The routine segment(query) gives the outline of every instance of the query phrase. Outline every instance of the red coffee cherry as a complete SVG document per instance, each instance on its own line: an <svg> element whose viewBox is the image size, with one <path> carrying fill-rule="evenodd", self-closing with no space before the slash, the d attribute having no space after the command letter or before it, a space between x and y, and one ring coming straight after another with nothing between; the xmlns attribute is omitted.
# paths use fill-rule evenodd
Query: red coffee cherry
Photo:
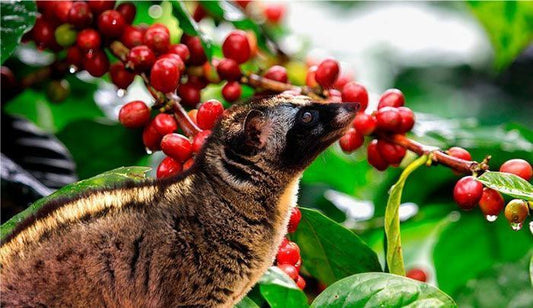
<svg viewBox="0 0 533 308"><path fill-rule="evenodd" d="M479 202L480 208L485 215L497 216L501 212L504 207L505 202L502 196L498 191L485 187L483 190L482 196Z"/></svg>
<svg viewBox="0 0 533 308"><path fill-rule="evenodd" d="M149 107L142 101L137 100L128 103L122 106L119 113L119 120L122 125L128 128L136 128L144 126L150 119L151 112Z"/></svg>
<svg viewBox="0 0 533 308"><path fill-rule="evenodd" d="M107 37L113 38L120 37L122 34L126 25L124 18L118 11L114 10L107 10L102 13L98 18L98 28L103 35Z"/></svg>
<svg viewBox="0 0 533 308"><path fill-rule="evenodd" d="M342 103L342 96L341 92L335 89L330 89L329 91L329 95L328 102L338 103Z"/></svg>
<svg viewBox="0 0 533 308"><path fill-rule="evenodd" d="M172 133L177 130L178 126L176 121L174 117L172 115L164 113L160 113L154 117L153 121L153 125L157 132L162 136Z"/></svg>
<svg viewBox="0 0 533 308"><path fill-rule="evenodd" d="M342 89L342 102L357 102L361 105L359 111L363 111L367 108L368 104L368 94L366 88L362 85L356 82L347 82Z"/></svg>
<svg viewBox="0 0 533 308"><path fill-rule="evenodd" d="M123 17L125 21L127 24L131 24L133 21L135 17L136 13L136 9L135 5L131 2L124 2L119 5L116 9Z"/></svg>
<svg viewBox="0 0 533 308"><path fill-rule="evenodd" d="M291 212L291 213L288 226L288 232L291 233L295 232L301 220L302 216L301 212L298 207L294 207Z"/></svg>
<svg viewBox="0 0 533 308"><path fill-rule="evenodd" d="M421 269L417 268L413 268L406 273L406 277L423 282L426 282L427 280L427 274Z"/></svg>
<svg viewBox="0 0 533 308"><path fill-rule="evenodd" d="M143 39L144 35L142 31L137 27L127 25L129 26L126 26L120 38L120 41L127 47L131 49L132 48L136 46L139 46L143 44Z"/></svg>
<svg viewBox="0 0 533 308"><path fill-rule="evenodd" d="M100 35L96 30L92 29L85 29L78 33L77 42L78 47L83 51L87 52L100 47L101 43L101 39Z"/></svg>
<svg viewBox="0 0 533 308"><path fill-rule="evenodd" d="M160 143L163 136L157 131L154 125L154 121L153 120L143 129L142 139L145 146L145 147L151 151L156 151L160 149Z"/></svg>
<svg viewBox="0 0 533 308"><path fill-rule="evenodd" d="M194 163L194 158L189 158L183 165L183 171L185 171L192 167L192 166Z"/></svg>
<svg viewBox="0 0 533 308"><path fill-rule="evenodd" d="M151 70L150 76L150 80L151 84L155 89L165 93L174 92L178 87L181 75L178 62L174 60L168 58L164 58L156 61L153 66Z"/></svg>
<svg viewBox="0 0 533 308"><path fill-rule="evenodd" d="M374 139L370 143L367 148L367 157L369 164L373 166L375 168L380 171L385 171L383 170L387 169L388 165L387 161L382 157L377 147L378 143L378 140Z"/></svg>
<svg viewBox="0 0 533 308"><path fill-rule="evenodd" d="M140 45L142 46L137 46L131 49L128 55L128 65L137 72L143 72L148 70L154 65L155 61L155 56L151 49L144 45Z"/></svg>
<svg viewBox="0 0 533 308"><path fill-rule="evenodd" d="M382 95L379 100L378 106L378 110L384 107L399 107L404 106L405 103L405 99L403 94L400 90L396 89L387 89Z"/></svg>
<svg viewBox="0 0 533 308"><path fill-rule="evenodd" d="M184 62L185 62L190 59L190 54L189 50L187 46L183 44L174 44L169 47L169 53L173 53L178 55L182 60Z"/></svg>
<svg viewBox="0 0 533 308"><path fill-rule="evenodd" d="M92 11L95 15L98 15L107 10L112 10L115 6L115 2L117 1L101 0L88 0L88 4Z"/></svg>
<svg viewBox="0 0 533 308"><path fill-rule="evenodd" d="M383 107L377 111L376 115L377 125L378 129L389 132L398 132L401 126L401 117L399 112L397 108L389 107Z"/></svg>
<svg viewBox="0 0 533 308"><path fill-rule="evenodd" d="M240 64L248 61L251 55L251 51L250 46L246 32L239 30L234 30L227 36L223 43L222 48L223 53L225 58L229 58L234 60Z"/></svg>
<svg viewBox="0 0 533 308"><path fill-rule="evenodd" d="M471 176L467 176L460 179L456 184L453 191L454 199L461 209L466 210L471 210L477 205L480 200L482 196L483 190L483 186L481 183Z"/></svg>
<svg viewBox="0 0 533 308"><path fill-rule="evenodd" d="M79 1L75 1L72 5L69 11L68 18L68 22L78 29L82 29L90 26L93 20L93 15L89 6L87 2Z"/></svg>
<svg viewBox="0 0 533 308"><path fill-rule="evenodd" d="M53 13L59 23L64 23L68 22L69 14L73 4L72 1L66 0L62 0L64 1L54 1L51 7Z"/></svg>
<svg viewBox="0 0 533 308"><path fill-rule="evenodd" d="M318 68L319 67L315 65L310 67L309 66L306 77L306 85L311 88L314 88L318 87L318 84L315 78L316 76L316 72Z"/></svg>
<svg viewBox="0 0 533 308"><path fill-rule="evenodd" d="M293 242L289 241L286 245L280 247L276 256L276 258L278 265L285 264L295 265L298 261L300 258L300 250L297 244Z"/></svg>
<svg viewBox="0 0 533 308"><path fill-rule="evenodd" d="M379 139L377 145L377 149L381 156L388 164L392 165L396 165L401 163L406 154L406 149L398 145Z"/></svg>
<svg viewBox="0 0 533 308"><path fill-rule="evenodd" d="M472 160L471 154L466 150L464 148L458 147L452 147L446 151L448 155L449 155L453 157L469 161Z"/></svg>
<svg viewBox="0 0 533 308"><path fill-rule="evenodd" d="M70 46L67 51L66 60L68 64L74 66L79 70L82 66L83 59L84 55L80 49L76 46Z"/></svg>
<svg viewBox="0 0 533 308"><path fill-rule="evenodd" d="M522 159L511 159L504 163L500 168L500 172L510 173L518 176L522 178L527 181L528 181L532 178L533 174L533 170L531 165L526 161Z"/></svg>
<svg viewBox="0 0 533 308"><path fill-rule="evenodd" d="M516 231L521 229L523 223L529 214L528 203L524 200L517 199L513 199L506 205L504 213L506 218L510 223L512 228Z"/></svg>
<svg viewBox="0 0 533 308"><path fill-rule="evenodd" d="M237 100L241 97L242 91L241 86L238 82L232 81L234 82L227 82L225 86L224 86L222 90L222 94L225 100L229 102L233 102Z"/></svg>
<svg viewBox="0 0 533 308"><path fill-rule="evenodd" d="M187 83L191 84L193 86L199 90L201 90L206 87L209 83L203 76L198 76L190 75L189 74Z"/></svg>
<svg viewBox="0 0 533 308"><path fill-rule="evenodd" d="M298 279L299 273L297 269L292 265L288 264L281 264L277 266L292 279L295 281Z"/></svg>
<svg viewBox="0 0 533 308"><path fill-rule="evenodd" d="M306 286L306 282L304 278L303 277L299 275L296 281L297 286L302 290L304 290Z"/></svg>
<svg viewBox="0 0 533 308"><path fill-rule="evenodd" d="M55 33L55 27L48 21L43 18L45 17L38 17L32 30L32 37L36 44L40 48L47 48L56 44L54 35Z"/></svg>
<svg viewBox="0 0 533 308"><path fill-rule="evenodd" d="M149 27L146 31L144 35L144 44L151 48L154 52L159 53L163 53L167 52L170 46L170 35L168 30L164 25L156 24Z"/></svg>
<svg viewBox="0 0 533 308"><path fill-rule="evenodd" d="M351 128L339 139L339 143L340 145L342 150L346 153L350 153L354 151L363 145L364 141L364 136L357 131L356 129L352 128Z"/></svg>
<svg viewBox="0 0 533 308"><path fill-rule="evenodd" d="M372 134L374 131L377 125L377 121L375 117L371 115L364 113L360 112L356 114L353 124L353 127L361 134L366 136Z"/></svg>
<svg viewBox="0 0 533 308"><path fill-rule="evenodd" d="M401 133L405 133L410 131L413 127L415 122L415 118L414 114L410 108L406 107L398 107L397 109L399 113L401 118L401 122L400 127L398 132Z"/></svg>
<svg viewBox="0 0 533 308"><path fill-rule="evenodd" d="M193 144L192 149L194 153L196 153L200 152L201 149L208 137L210 136L211 132L210 130L203 130L195 135L193 139Z"/></svg>
<svg viewBox="0 0 533 308"><path fill-rule="evenodd" d="M177 63L179 71L182 72L186 71L185 70L185 65L181 58L179 55L171 53L167 53L162 55L157 59L171 59Z"/></svg>
<svg viewBox="0 0 533 308"><path fill-rule="evenodd" d="M207 60L207 58L200 39L199 37L193 37L186 35L182 36L182 41L188 49L190 53L190 57L187 62L194 66L198 66L204 64Z"/></svg>
<svg viewBox="0 0 533 308"><path fill-rule="evenodd" d="M193 19L197 22L201 21L204 18L208 15L204 8L201 4L197 4L197 5L193 13Z"/></svg>
<svg viewBox="0 0 533 308"><path fill-rule="evenodd" d="M239 80L242 74L242 73L236 61L232 60L234 59L223 58L218 64L216 67L219 77L223 80L234 81Z"/></svg>
<svg viewBox="0 0 533 308"><path fill-rule="evenodd" d="M241 8L246 9L246 7L253 1L251 0L235 0L234 2L241 7Z"/></svg>
<svg viewBox="0 0 533 308"><path fill-rule="evenodd" d="M341 72L336 82L335 82L333 87L338 90L341 91L346 84L350 82L353 82L353 74L351 73Z"/></svg>
<svg viewBox="0 0 533 308"><path fill-rule="evenodd" d="M204 130L208 130L213 128L216 122L221 116L224 110L223 104L214 99L212 99L207 101L200 105L196 116L197 122L198 127Z"/></svg>
<svg viewBox="0 0 533 308"><path fill-rule="evenodd" d="M287 71L285 67L278 65L276 65L271 67L265 72L264 77L265 78L276 81L284 83L288 83L288 78Z"/></svg>
<svg viewBox="0 0 533 308"><path fill-rule="evenodd" d="M265 3L264 15L268 22L275 24L279 23L283 17L285 13L285 5L281 4L271 3Z"/></svg>
<svg viewBox="0 0 533 308"><path fill-rule="evenodd" d="M178 94L182 100L181 102L190 107L196 107L196 106L200 101L201 94L199 89L193 84L190 82L186 82L188 83L182 84L178 87Z"/></svg>
<svg viewBox="0 0 533 308"><path fill-rule="evenodd" d="M104 75L109 69L110 64L107 56L105 52L101 50L93 50L85 55L83 62L83 68L93 76L96 77L100 77Z"/></svg>
<svg viewBox="0 0 533 308"><path fill-rule="evenodd" d="M315 79L319 85L320 85L324 88L331 88L336 81L339 75L340 70L339 65L337 61L333 59L326 59L320 63L315 74Z"/></svg>
<svg viewBox="0 0 533 308"><path fill-rule="evenodd" d="M124 65L122 62L119 62L112 64L109 71L111 79L112 82L120 89L127 89L132 82L133 82L135 76L136 75L131 72L125 69Z"/></svg>
<svg viewBox="0 0 533 308"><path fill-rule="evenodd" d="M167 155L171 157L179 162L184 162L192 156L192 145L188 138L182 135L176 133L172 133L164 136L161 141L161 148L163 152Z"/></svg>
<svg viewBox="0 0 533 308"><path fill-rule="evenodd" d="M165 157L159 165L157 169L156 174L157 178L166 178L174 176L178 174L182 171L182 164L170 157Z"/></svg>

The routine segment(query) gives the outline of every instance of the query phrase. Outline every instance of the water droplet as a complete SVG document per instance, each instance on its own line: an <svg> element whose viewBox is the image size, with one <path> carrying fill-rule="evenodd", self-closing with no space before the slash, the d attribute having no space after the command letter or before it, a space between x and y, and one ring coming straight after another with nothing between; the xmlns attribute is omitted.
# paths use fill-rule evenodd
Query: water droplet
<svg viewBox="0 0 533 308"><path fill-rule="evenodd" d="M486 215L485 217L487 221L492 222L496 221L498 217L497 215Z"/></svg>
<svg viewBox="0 0 533 308"><path fill-rule="evenodd" d="M70 66L69 67L69 72L73 74L74 73L76 73L78 69L77 68L76 66L72 65Z"/></svg>
<svg viewBox="0 0 533 308"><path fill-rule="evenodd" d="M533 235L533 221L530 221L529 226L531 234Z"/></svg>
<svg viewBox="0 0 533 308"><path fill-rule="evenodd" d="M122 89L118 89L117 92L117 96L122 98L123 97L126 95L126 90Z"/></svg>
<svg viewBox="0 0 533 308"><path fill-rule="evenodd" d="M145 148L146 153L149 155L153 154L153 150L152 152L149 148Z"/></svg>
<svg viewBox="0 0 533 308"><path fill-rule="evenodd" d="M521 223L511 223L511 227L514 231L518 231L522 228L523 224Z"/></svg>

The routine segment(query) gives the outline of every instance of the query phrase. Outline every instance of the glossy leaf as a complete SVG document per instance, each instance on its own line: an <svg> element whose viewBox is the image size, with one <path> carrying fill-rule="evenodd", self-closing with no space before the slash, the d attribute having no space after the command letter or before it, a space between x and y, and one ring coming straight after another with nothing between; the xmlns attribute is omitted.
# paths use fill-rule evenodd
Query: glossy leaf
<svg viewBox="0 0 533 308"><path fill-rule="evenodd" d="M267 271L261 278L259 282L259 288L262 295L272 308L281 308L285 307L289 308L308 307L306 295L296 286L295 282L277 267L270 267Z"/></svg>
<svg viewBox="0 0 533 308"><path fill-rule="evenodd" d="M405 275L405 271L402 252L400 228L399 210L401 199L403 189L408 176L419 167L426 163L428 159L427 156L422 156L411 163L402 173L399 180L392 186L385 213L385 233L387 241L386 258L387 265L390 273L401 275Z"/></svg>
<svg viewBox="0 0 533 308"><path fill-rule="evenodd" d="M1 41L0 39L1 63L3 63L9 57L20 43L23 34L31 29L34 25L37 13L36 6L34 1L15 1L11 0L9 1L0 1L0 8L1 13L0 20L0 33Z"/></svg>
<svg viewBox="0 0 533 308"><path fill-rule="evenodd" d="M200 30L197 24L193 19L185 7L184 2L175 0L172 3L172 14L178 19L179 23L179 27L187 34L193 36L199 36L201 40L204 51L209 61L211 60L213 53L211 40Z"/></svg>
<svg viewBox="0 0 533 308"><path fill-rule="evenodd" d="M248 297L244 297L239 303L234 306L236 308L259 308L259 307L253 300Z"/></svg>
<svg viewBox="0 0 533 308"><path fill-rule="evenodd" d="M517 198L533 201L533 185L527 181L513 174L508 173L496 172L486 172L477 179L481 182L486 186L498 191L504 194Z"/></svg>
<svg viewBox="0 0 533 308"><path fill-rule="evenodd" d="M108 171L94 177L75 183L68 185L48 196L39 200L34 203L24 211L14 216L0 227L0 237L4 238L16 225L18 223L34 213L48 201L58 198L68 198L89 190L99 188L112 187L128 181L141 181L145 179L150 168L146 167L121 167L113 170Z"/></svg>
<svg viewBox="0 0 533 308"><path fill-rule="evenodd" d="M303 267L314 277L327 284L331 284L340 279L357 273L368 272L378 272L382 270L375 252L370 249L356 234L322 214L316 210L301 208L302 218L296 232L290 237L299 245L303 262Z"/></svg>
<svg viewBox="0 0 533 308"><path fill-rule="evenodd" d="M317 297L310 307L328 307L332 308L339 307L450 307L456 307L455 302L447 295L436 288L424 283L404 277L391 274L381 273L364 273L351 276L341 280L330 286Z"/></svg>

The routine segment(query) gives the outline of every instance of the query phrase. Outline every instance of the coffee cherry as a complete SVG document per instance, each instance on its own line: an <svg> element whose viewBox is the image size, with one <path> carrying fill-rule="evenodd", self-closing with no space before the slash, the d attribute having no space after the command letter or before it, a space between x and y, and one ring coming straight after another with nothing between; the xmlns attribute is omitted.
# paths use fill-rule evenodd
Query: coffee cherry
<svg viewBox="0 0 533 308"><path fill-rule="evenodd" d="M525 200L517 199L513 199L506 205L504 213L506 218L509 222L514 230L519 230L526 218L529 214L528 204Z"/></svg>
<svg viewBox="0 0 533 308"><path fill-rule="evenodd" d="M105 52L101 50L93 50L85 55L83 62L83 68L88 72L94 77L100 77L104 75L109 69L110 64L107 56Z"/></svg>
<svg viewBox="0 0 533 308"><path fill-rule="evenodd" d="M83 54L79 47L75 46L72 46L68 48L66 58L66 62L70 65L74 66L78 69L82 68L82 63L84 55Z"/></svg>
<svg viewBox="0 0 533 308"><path fill-rule="evenodd" d="M181 73L180 75L179 64L177 61L168 58L164 58L156 61L152 68L150 75L150 80L151 84L155 89L165 93L174 92L177 88L179 84Z"/></svg>
<svg viewBox="0 0 533 308"><path fill-rule="evenodd" d="M504 207L504 200L502 196L498 191L485 187L483 190L482 196L479 202L480 208L485 215L498 216L501 211Z"/></svg>
<svg viewBox="0 0 533 308"><path fill-rule="evenodd" d="M190 75L189 74L187 83L191 84L193 86L199 90L200 90L206 87L209 83L203 76L200 76Z"/></svg>
<svg viewBox="0 0 533 308"><path fill-rule="evenodd" d="M55 39L58 44L63 47L68 47L72 45L76 42L77 36L77 32L73 29L71 25L67 24L64 24L56 28L55 33Z"/></svg>
<svg viewBox="0 0 533 308"><path fill-rule="evenodd" d="M79 48L83 51L87 52L100 47L101 43L101 39L100 35L96 30L92 29L85 29L78 33L77 40L77 44Z"/></svg>
<svg viewBox="0 0 533 308"><path fill-rule="evenodd" d="M360 112L356 114L353 124L353 126L357 131L359 133L366 136L372 134L374 131L377 125L377 121L375 117L371 115L364 113Z"/></svg>
<svg viewBox="0 0 533 308"><path fill-rule="evenodd" d="M411 109L407 107L401 107L397 108L401 118L401 123L399 128L398 133L405 133L411 131L414 125L415 121L415 116Z"/></svg>
<svg viewBox="0 0 533 308"><path fill-rule="evenodd" d="M405 103L405 99L403 94L400 90L396 89L387 89L382 95L379 100L378 106L378 110L384 107L400 107L404 105Z"/></svg>
<svg viewBox="0 0 533 308"><path fill-rule="evenodd" d="M526 161L522 159L513 159L506 161L500 168L500 172L510 173L520 177L527 181L528 181L532 178L533 174L533 170L531 165Z"/></svg>
<svg viewBox="0 0 533 308"><path fill-rule="evenodd" d="M64 101L69 95L70 93L70 85L67 80L52 80L48 85L46 91L47 98L52 102L57 103Z"/></svg>
<svg viewBox="0 0 533 308"><path fill-rule="evenodd" d="M378 129L389 132L398 132L401 126L401 117L399 112L397 108L389 107L383 107L377 111L376 115L377 125Z"/></svg>
<svg viewBox="0 0 533 308"><path fill-rule="evenodd" d="M194 162L194 158L190 157L192 158L190 158L186 161L185 162L183 165L183 171L185 171L189 169L193 166Z"/></svg>
<svg viewBox="0 0 533 308"><path fill-rule="evenodd" d="M185 44L188 49L190 53L189 63L194 66L198 66L204 64L207 60L207 58L200 39L199 37L193 37L184 35L182 38L183 43Z"/></svg>
<svg viewBox="0 0 533 308"><path fill-rule="evenodd" d="M304 290L306 286L306 282L304 278L302 276L298 276L297 280L296 281L296 285L297 285L299 289Z"/></svg>
<svg viewBox="0 0 533 308"><path fill-rule="evenodd" d="M342 90L347 83L352 82L353 82L353 75L350 73L341 72L338 78L332 87L340 91L342 91Z"/></svg>
<svg viewBox="0 0 533 308"><path fill-rule="evenodd" d="M360 105L359 111L363 111L367 108L368 104L368 94L366 88L360 84L355 82L347 82L342 89L342 102L358 102Z"/></svg>
<svg viewBox="0 0 533 308"><path fill-rule="evenodd" d="M315 79L319 85L320 85L324 88L331 88L337 79L339 75L340 70L339 65L337 61L332 59L326 59L320 63L318 67L315 75Z"/></svg>
<svg viewBox="0 0 533 308"><path fill-rule="evenodd" d="M240 64L248 61L251 55L251 51L247 36L245 31L240 30L234 30L227 36L223 43L222 48L223 53L225 58L229 58L234 60Z"/></svg>
<svg viewBox="0 0 533 308"><path fill-rule="evenodd" d="M367 157L369 164L373 166L375 168L380 171L385 171L383 170L387 169L388 165L387 161L383 158L378 150L377 146L378 144L378 140L374 139L370 143L367 148Z"/></svg>
<svg viewBox="0 0 533 308"><path fill-rule="evenodd" d="M158 24L156 24L149 27L146 31L144 35L144 43L156 53L163 53L167 52L170 46L170 37L169 32L167 28Z"/></svg>
<svg viewBox="0 0 533 308"><path fill-rule="evenodd" d="M93 20L93 15L87 2L79 1L75 1L72 5L69 11L68 18L68 22L78 29L82 29L90 26Z"/></svg>
<svg viewBox="0 0 533 308"><path fill-rule="evenodd" d="M69 13L71 9L73 4L72 1L66 0L62 0L64 1L56 1L52 4L51 8L54 14L54 16L59 23L64 23L68 22Z"/></svg>
<svg viewBox="0 0 533 308"><path fill-rule="evenodd" d="M222 94L225 100L229 102L233 102L237 100L241 97L242 91L241 86L238 82L232 81L234 82L227 82L225 86L224 86L222 90Z"/></svg>
<svg viewBox="0 0 533 308"><path fill-rule="evenodd" d="M350 153L354 151L363 145L364 141L364 136L357 131L356 129L352 128L351 128L339 139L339 143L340 145L342 150L346 153Z"/></svg>
<svg viewBox="0 0 533 308"><path fill-rule="evenodd" d="M55 37L55 29L53 25L48 21L43 18L45 17L38 17L32 30L32 35L35 42L38 47L43 48L47 48L56 44Z"/></svg>
<svg viewBox="0 0 533 308"><path fill-rule="evenodd" d="M288 264L281 264L277 266L292 279L295 281L296 281L299 275L299 273L297 269L292 265Z"/></svg>
<svg viewBox="0 0 533 308"><path fill-rule="evenodd" d="M208 130L213 128L216 122L221 116L224 110L223 104L216 100L212 99L207 101L200 105L198 109L197 116L196 115L198 127L204 130Z"/></svg>
<svg viewBox="0 0 533 308"><path fill-rule="evenodd" d="M176 121L174 117L172 115L164 113L160 113L154 117L153 121L153 125L158 133L162 136L164 136L168 134L170 134L177 130L178 126Z"/></svg>
<svg viewBox="0 0 533 308"><path fill-rule="evenodd" d="M242 73L237 63L237 62L232 59L225 58L220 61L216 67L219 77L223 80L234 81L239 80L242 74Z"/></svg>
<svg viewBox="0 0 533 308"><path fill-rule="evenodd" d="M265 72L264 77L264 78L284 83L288 83L288 77L286 68L282 66L276 65L271 67Z"/></svg>
<svg viewBox="0 0 533 308"><path fill-rule="evenodd" d="M157 169L156 174L157 178L166 178L174 176L178 174L182 171L182 164L170 157L165 157L159 165Z"/></svg>
<svg viewBox="0 0 533 308"><path fill-rule="evenodd" d="M288 232L291 233L295 232L296 231L302 217L301 211L296 207L294 207L291 212L291 213L288 225Z"/></svg>
<svg viewBox="0 0 533 308"><path fill-rule="evenodd" d="M200 152L201 149L208 137L210 136L211 132L210 130L203 130L195 135L193 139L193 144L192 149L194 153L196 153Z"/></svg>
<svg viewBox="0 0 533 308"><path fill-rule="evenodd" d="M155 62L155 56L151 49L145 45L140 45L142 46L137 46L131 49L128 55L128 65L132 68L137 72L143 72L149 70Z"/></svg>
<svg viewBox="0 0 533 308"><path fill-rule="evenodd" d="M179 55L183 62L184 62L188 61L190 57L190 53L189 50L186 45L182 44L174 44L169 47L169 53L173 53Z"/></svg>
<svg viewBox="0 0 533 308"><path fill-rule="evenodd" d="M125 69L124 64L121 62L117 62L117 63L112 64L109 71L111 79L112 82L120 89L127 89L129 86L133 81L135 77L135 74Z"/></svg>
<svg viewBox="0 0 533 308"><path fill-rule="evenodd" d="M119 120L122 125L128 128L136 128L144 126L150 119L150 108L142 101L137 100L128 103L122 106L119 112Z"/></svg>
<svg viewBox="0 0 533 308"><path fill-rule="evenodd" d="M192 145L188 138L182 135L174 133L172 133L164 136L161 141L161 148L164 153L169 156L173 158L179 162L184 162L192 156Z"/></svg>
<svg viewBox="0 0 533 308"><path fill-rule="evenodd" d="M163 136L157 131L154 125L154 121L153 120L144 128L142 136L143 143L148 150L152 151L156 151L160 149L160 143Z"/></svg>
<svg viewBox="0 0 533 308"><path fill-rule="evenodd" d="M461 209L466 210L471 210L477 205L480 200L482 196L483 190L483 186L481 183L471 176L467 176L460 179L455 185L453 193L454 199Z"/></svg>
<svg viewBox="0 0 533 308"><path fill-rule="evenodd" d="M270 3L266 3L265 5L264 14L267 21L274 24L278 24L281 20L283 17L285 13L285 6L282 4Z"/></svg>
<svg viewBox="0 0 533 308"><path fill-rule="evenodd" d="M106 10L99 16L97 21L98 27L101 33L107 37L113 38L120 37L124 30L126 26L126 22L123 17L118 11L114 10Z"/></svg>
<svg viewBox="0 0 533 308"><path fill-rule="evenodd" d="M329 102L338 103L342 103L342 96L341 92L335 89L330 89L329 92L329 96L327 101Z"/></svg>
<svg viewBox="0 0 533 308"><path fill-rule="evenodd" d="M133 21L135 17L136 13L136 9L135 5L131 2L124 2L119 5L116 9L123 17L125 21L127 24L131 24Z"/></svg>
<svg viewBox="0 0 533 308"><path fill-rule="evenodd" d="M190 107L196 107L196 106L200 101L201 96L200 89L199 89L190 82L186 82L188 83L182 84L178 87L178 94L182 100L181 102Z"/></svg>
<svg viewBox="0 0 533 308"><path fill-rule="evenodd" d="M406 273L406 277L423 282L426 282L427 280L427 274L422 269L414 268L413 268Z"/></svg>
<svg viewBox="0 0 533 308"><path fill-rule="evenodd" d="M132 48L136 46L139 46L143 44L143 39L144 35L142 31L138 28L134 26L131 26L127 25L124 29L124 30L120 38L120 41L127 47L131 49Z"/></svg>
<svg viewBox="0 0 533 308"><path fill-rule="evenodd" d="M115 2L117 1L103 0L88 0L88 4L92 11L95 15L98 15L104 12L104 11L113 9L115 6Z"/></svg>
<svg viewBox="0 0 533 308"><path fill-rule="evenodd" d="M318 68L319 67L315 65L310 67L309 68L306 75L306 85L311 88L315 88L318 87L318 83L317 83L315 78L316 76L316 72Z"/></svg>
<svg viewBox="0 0 533 308"><path fill-rule="evenodd" d="M377 145L377 149L381 156L388 164L392 165L396 165L401 163L406 154L406 150L404 147L379 139Z"/></svg>
<svg viewBox="0 0 533 308"><path fill-rule="evenodd" d="M450 154L450 156L464 160L470 161L472 158L470 153L466 150L460 147L452 147L446 151L449 156Z"/></svg>
<svg viewBox="0 0 533 308"><path fill-rule="evenodd" d="M199 22L208 15L208 14L202 5L199 2L196 7L193 13L193 19L197 22Z"/></svg>
<svg viewBox="0 0 533 308"><path fill-rule="evenodd" d="M276 258L278 265L285 264L295 265L298 261L300 258L300 250L297 244L293 242L289 241L286 245L280 247L276 256Z"/></svg>

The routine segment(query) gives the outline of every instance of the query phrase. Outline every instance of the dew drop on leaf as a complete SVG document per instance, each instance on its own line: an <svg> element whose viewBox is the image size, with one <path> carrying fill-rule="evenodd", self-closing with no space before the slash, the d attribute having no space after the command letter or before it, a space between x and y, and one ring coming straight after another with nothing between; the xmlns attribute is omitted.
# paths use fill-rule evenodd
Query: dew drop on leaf
<svg viewBox="0 0 533 308"><path fill-rule="evenodd" d="M522 223L511 223L511 227L514 231L518 231L521 230L521 229L523 225Z"/></svg>

